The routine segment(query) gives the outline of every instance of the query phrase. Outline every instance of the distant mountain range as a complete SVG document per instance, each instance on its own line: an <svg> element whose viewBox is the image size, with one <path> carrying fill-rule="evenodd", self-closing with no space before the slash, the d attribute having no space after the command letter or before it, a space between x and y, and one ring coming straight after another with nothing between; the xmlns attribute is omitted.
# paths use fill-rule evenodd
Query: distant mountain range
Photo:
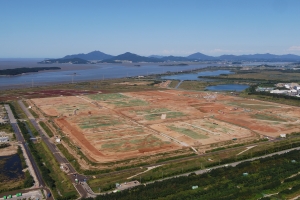
<svg viewBox="0 0 300 200"><path fill-rule="evenodd" d="M91 63L90 60L97 60L98 62L107 63L136 62L172 62L177 61L175 62L190 61L246 61L269 62L281 62L279 61L288 62L300 62L300 56L291 54L282 55L266 54L241 55L238 56L234 55L224 55L216 57L203 54L198 52L185 57L175 56L166 56L152 55L148 57L135 54L128 52L121 54L117 56L113 56L99 51L94 51L87 54L80 54L68 55L60 59L48 59L38 63L44 64L51 63L63 63L84 64Z"/></svg>
<svg viewBox="0 0 300 200"><path fill-rule="evenodd" d="M107 54L104 53L99 51L95 51L85 54L81 53L81 54L68 55L62 58L65 59L78 58L86 60L102 60L109 59L113 57L114 57L114 56Z"/></svg>
<svg viewBox="0 0 300 200"><path fill-rule="evenodd" d="M128 61L131 62L164 62L161 59L153 57L149 57L139 56L139 55L128 52L125 53L114 57L113 57L109 59L102 60L102 62L112 63Z"/></svg>

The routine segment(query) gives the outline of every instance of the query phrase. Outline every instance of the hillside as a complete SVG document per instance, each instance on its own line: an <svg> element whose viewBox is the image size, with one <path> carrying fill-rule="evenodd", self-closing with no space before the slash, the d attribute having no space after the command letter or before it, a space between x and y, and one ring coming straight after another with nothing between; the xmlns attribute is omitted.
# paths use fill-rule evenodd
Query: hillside
<svg viewBox="0 0 300 200"><path fill-rule="evenodd" d="M127 61L134 62L162 62L162 60L158 58L149 57L139 56L139 55L128 52L125 53L111 58L103 60L102 62L107 63L115 63Z"/></svg>
<svg viewBox="0 0 300 200"><path fill-rule="evenodd" d="M205 60L217 60L217 58L212 56L208 56L204 54L198 52L193 54L192 54L188 56L186 57L190 59Z"/></svg>
<svg viewBox="0 0 300 200"><path fill-rule="evenodd" d="M86 54L81 53L81 54L68 55L62 58L63 59L67 59L78 58L86 60L100 60L109 59L113 57L112 55L106 54L102 52L98 51L94 51Z"/></svg>

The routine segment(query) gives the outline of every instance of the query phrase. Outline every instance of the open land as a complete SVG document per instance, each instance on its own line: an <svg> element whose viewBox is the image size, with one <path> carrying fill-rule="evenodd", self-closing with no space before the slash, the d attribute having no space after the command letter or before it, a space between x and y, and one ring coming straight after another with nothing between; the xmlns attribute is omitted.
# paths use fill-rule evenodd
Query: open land
<svg viewBox="0 0 300 200"><path fill-rule="evenodd" d="M243 142L267 136L272 137L277 137L282 133L288 133L300 131L298 124L300 109L298 108L255 100L249 100L223 94L206 92L192 92L169 90L159 90L143 92L130 92L107 94L95 94L76 96L31 99L33 103L42 110L46 116L53 117L56 123L71 140L75 144L91 159L97 162L107 162L172 151L192 146L195 150L201 151L233 142Z"/></svg>

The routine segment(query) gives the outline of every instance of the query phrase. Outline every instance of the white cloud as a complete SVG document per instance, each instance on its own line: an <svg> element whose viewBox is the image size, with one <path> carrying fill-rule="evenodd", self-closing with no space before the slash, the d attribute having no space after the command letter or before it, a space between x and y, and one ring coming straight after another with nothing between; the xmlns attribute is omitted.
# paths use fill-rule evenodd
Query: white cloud
<svg viewBox="0 0 300 200"><path fill-rule="evenodd" d="M300 51L300 46L292 46L287 50L290 51Z"/></svg>

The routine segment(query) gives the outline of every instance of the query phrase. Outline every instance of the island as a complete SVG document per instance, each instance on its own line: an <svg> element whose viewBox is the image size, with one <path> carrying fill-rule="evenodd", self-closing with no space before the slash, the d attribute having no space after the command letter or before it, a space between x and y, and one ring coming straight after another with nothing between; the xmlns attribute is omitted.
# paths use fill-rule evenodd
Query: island
<svg viewBox="0 0 300 200"><path fill-rule="evenodd" d="M90 64L90 62L86 60L79 58L69 58L65 59L48 59L37 63L40 64L49 64L58 63L63 64L61 63L77 64Z"/></svg>
<svg viewBox="0 0 300 200"><path fill-rule="evenodd" d="M0 75L3 76L10 76L19 75L25 73L29 73L42 71L47 70L59 70L62 68L58 67L32 67L34 68L22 67L24 68L20 68L8 69L0 70Z"/></svg>

